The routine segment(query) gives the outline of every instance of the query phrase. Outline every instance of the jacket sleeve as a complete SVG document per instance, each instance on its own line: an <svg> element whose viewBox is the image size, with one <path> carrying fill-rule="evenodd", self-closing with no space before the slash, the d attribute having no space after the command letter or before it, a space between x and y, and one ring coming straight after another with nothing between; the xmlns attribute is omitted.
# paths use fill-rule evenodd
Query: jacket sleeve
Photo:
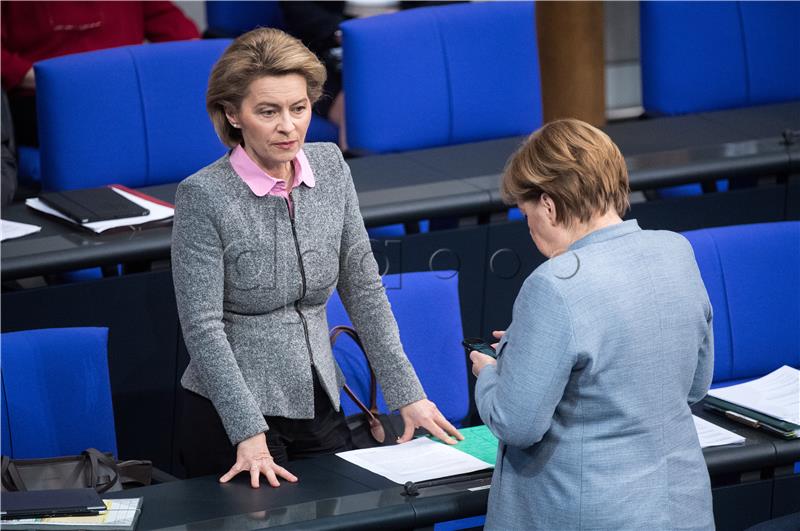
<svg viewBox="0 0 800 531"><path fill-rule="evenodd" d="M145 36L150 42L159 42L196 39L200 37L197 27L181 10L169 1L146 1L142 2Z"/></svg>
<svg viewBox="0 0 800 531"><path fill-rule="evenodd" d="M254 397L245 382L234 356L223 325L224 266L223 257L223 244L211 216L212 200L197 187L184 182L177 188L172 247L172 268L179 316L188 352L197 368L205 390L216 409L233 445L267 430L266 422Z"/></svg>
<svg viewBox="0 0 800 531"><path fill-rule="evenodd" d="M345 208L339 259L339 276L337 288L345 308L361 338L368 358L375 372L387 404L393 410L426 397L418 378L401 345L397 324L390 307L360 212L356 192L349 169L338 148L334 148L340 163L344 182Z"/></svg>
<svg viewBox="0 0 800 531"><path fill-rule="evenodd" d="M512 322L506 332L497 365L488 365L480 372L475 389L475 399L481 419L500 440L511 446L526 448L540 441L549 429L556 408L562 397L577 357L569 311L561 295L552 284L552 280L535 272L526 280L514 305Z"/></svg>
<svg viewBox="0 0 800 531"><path fill-rule="evenodd" d="M699 347L697 364L688 398L688 403L693 404L703 399L707 393L712 381L714 369L714 347L713 324L713 311L709 302L706 318L706 333Z"/></svg>

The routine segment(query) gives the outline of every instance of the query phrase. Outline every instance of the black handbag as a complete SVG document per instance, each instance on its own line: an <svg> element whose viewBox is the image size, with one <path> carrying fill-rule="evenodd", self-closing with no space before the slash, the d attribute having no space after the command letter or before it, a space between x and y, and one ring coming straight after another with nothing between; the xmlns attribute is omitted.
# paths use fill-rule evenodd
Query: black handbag
<svg viewBox="0 0 800 531"><path fill-rule="evenodd" d="M355 448L367 448L392 445L396 444L399 437L403 433L404 425L401 415L380 413L377 406L377 384L375 374L365 355L370 374L370 403L369 408L358 398L349 386L345 383L343 389L363 413L347 416L347 423ZM332 349L338 337L342 334L349 336L364 355L364 347L357 333L353 328L346 326L337 326L330 331L330 341Z"/></svg>
<svg viewBox="0 0 800 531"><path fill-rule="evenodd" d="M117 462L111 454L104 453L91 447L79 455L36 459L12 459L3 455L1 475L3 491L30 491L75 488L93 488L99 493L122 490L125 484L150 485L152 475L152 462L145 460L132 460Z"/></svg>

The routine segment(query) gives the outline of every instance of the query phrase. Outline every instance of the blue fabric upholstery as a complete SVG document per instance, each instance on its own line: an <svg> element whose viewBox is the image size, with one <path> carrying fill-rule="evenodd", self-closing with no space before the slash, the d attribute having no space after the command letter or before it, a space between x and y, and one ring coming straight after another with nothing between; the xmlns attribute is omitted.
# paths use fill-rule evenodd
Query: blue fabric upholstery
<svg viewBox="0 0 800 531"><path fill-rule="evenodd" d="M800 25L800 4L789 2L642 2L640 8L642 86L644 107L650 113L679 114L778 102L800 98L800 70L797 65L800 48L797 30Z"/></svg>
<svg viewBox="0 0 800 531"><path fill-rule="evenodd" d="M669 114L677 114L743 106L747 103L746 85L747 77L740 23L736 3L732 2L641 2L640 7L641 61L643 100L645 110Z"/></svg>
<svg viewBox="0 0 800 531"><path fill-rule="evenodd" d="M18 178L20 182L37 183L41 181L41 170L39 149L29 146L19 146L17 151L18 161Z"/></svg>
<svg viewBox="0 0 800 531"><path fill-rule="evenodd" d="M257 1L207 0L205 3L208 32L214 36L235 37L257 27L270 27L284 29L285 25L281 10L277 1Z"/></svg>
<svg viewBox="0 0 800 531"><path fill-rule="evenodd" d="M386 275L383 279L387 295L398 323L402 344L430 400L434 401L445 417L456 424L466 417L469 406L466 357L461 342L463 338L458 290L458 274L453 271L435 271ZM369 376L363 357L349 338L342 338L337 342L334 354L351 388L366 404L369 396L368 390ZM331 327L351 323L337 294L335 292L328 305L328 322ZM342 393L342 403L346 415L360 412L347 396ZM379 395L379 407L384 413L388 410L383 398Z"/></svg>
<svg viewBox="0 0 800 531"><path fill-rule="evenodd" d="M36 63L37 99L43 187L48 190L74 189L118 183L136 187L180 181L224 154L227 150L217 137L205 109L205 96L209 72L231 40L215 39L130 46L60 57ZM312 120L307 140L335 140L339 133L329 122L317 117Z"/></svg>
<svg viewBox="0 0 800 531"><path fill-rule="evenodd" d="M205 110L205 91L211 67L228 44L228 40L207 40L130 46L66 56L36 63L37 99L42 167L43 188L54 190L99 186L116 182L130 186L143 186L179 181L222 155L226 149L216 136Z"/></svg>
<svg viewBox="0 0 800 531"><path fill-rule="evenodd" d="M796 221L703 229L684 233L691 243L714 310L715 358L714 382L747 379L762 376L786 364L800 369L800 233L800 223Z"/></svg>
<svg viewBox="0 0 800 531"><path fill-rule="evenodd" d="M739 2L745 42L749 87L749 104L756 105L791 100L800 98L800 13L800 2Z"/></svg>
<svg viewBox="0 0 800 531"><path fill-rule="evenodd" d="M2 333L2 356L3 392L7 404L9 425L2 439L10 438L10 456L17 458L34 458L77 454L89 447L117 454L116 441L107 356L108 328L64 328Z"/></svg>
<svg viewBox="0 0 800 531"><path fill-rule="evenodd" d="M392 14L348 21L342 24L344 61L343 72L349 143L351 147L372 152L401 151L530 133L542 124L541 95L533 2L492 2L488 3L449 5L415 9Z"/></svg>

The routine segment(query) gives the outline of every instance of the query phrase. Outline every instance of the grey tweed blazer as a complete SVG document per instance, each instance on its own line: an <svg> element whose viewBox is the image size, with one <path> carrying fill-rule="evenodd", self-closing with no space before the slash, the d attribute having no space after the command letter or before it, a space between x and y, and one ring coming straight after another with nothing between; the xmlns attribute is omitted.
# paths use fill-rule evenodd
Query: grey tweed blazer
<svg viewBox="0 0 800 531"><path fill-rule="evenodd" d="M475 394L480 416L501 441L491 487L486 529L511 529L714 529L709 477L688 405L705 396L713 373L712 309L689 243L680 235L664 231L642 231L633 220L596 231L572 245L569 251L542 264L526 280L515 303L512 322L499 346L497 367L486 367L478 378Z"/></svg>
<svg viewBox="0 0 800 531"><path fill-rule="evenodd" d="M286 201L276 196L257 197L233 170L227 155L181 182L177 191L172 247L172 267L179 315L190 361L181 381L183 387L212 400L233 445L268 429L264 415L301 419L314 417L312 369L316 371L335 408L339 409L339 392L344 380L329 348L326 303L336 288L360 336L389 406L396 409L426 396L404 352L362 220L349 168L335 144L306 144L303 149L315 175L315 187L299 186L291 192L295 217L292 221Z"/></svg>

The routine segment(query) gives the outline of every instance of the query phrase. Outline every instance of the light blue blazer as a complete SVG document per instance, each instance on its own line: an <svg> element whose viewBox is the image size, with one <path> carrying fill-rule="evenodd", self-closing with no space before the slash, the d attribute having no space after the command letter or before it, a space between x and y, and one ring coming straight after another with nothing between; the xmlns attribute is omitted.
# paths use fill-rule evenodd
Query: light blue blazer
<svg viewBox="0 0 800 531"><path fill-rule="evenodd" d="M514 305L513 320L499 346L498 365L484 367L478 378L475 395L480 417L501 441L490 493L486 529L714 529L709 477L688 406L706 396L713 372L712 309L689 243L682 236L667 231L642 231L634 219L593 232L572 245L565 253L542 264L526 280Z"/></svg>

